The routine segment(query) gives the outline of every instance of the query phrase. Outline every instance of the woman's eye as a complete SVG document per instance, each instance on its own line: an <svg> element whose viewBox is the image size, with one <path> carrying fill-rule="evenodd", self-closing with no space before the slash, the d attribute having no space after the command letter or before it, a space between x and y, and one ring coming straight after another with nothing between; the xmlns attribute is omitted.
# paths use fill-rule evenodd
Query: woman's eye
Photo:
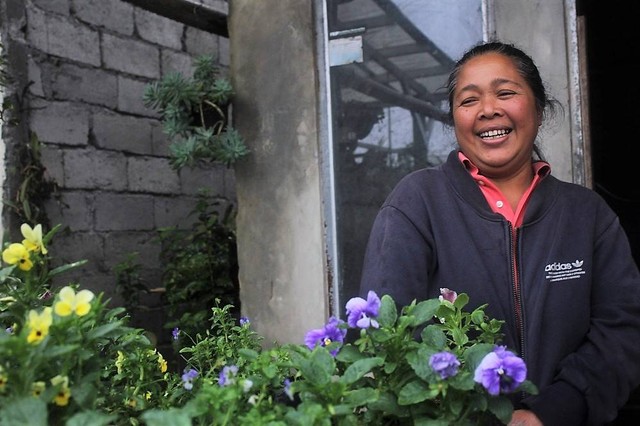
<svg viewBox="0 0 640 426"><path fill-rule="evenodd" d="M476 102L476 98L465 98L467 99L463 99L460 103L461 106L468 106Z"/></svg>
<svg viewBox="0 0 640 426"><path fill-rule="evenodd" d="M512 96L516 93L510 90L504 90L499 92L498 93L498 97L503 98Z"/></svg>

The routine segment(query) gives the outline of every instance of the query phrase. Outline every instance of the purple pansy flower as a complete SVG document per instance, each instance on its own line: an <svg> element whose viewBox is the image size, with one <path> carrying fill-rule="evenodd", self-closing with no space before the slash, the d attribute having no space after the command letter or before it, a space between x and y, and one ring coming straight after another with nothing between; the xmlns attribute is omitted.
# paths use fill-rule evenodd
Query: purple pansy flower
<svg viewBox="0 0 640 426"><path fill-rule="evenodd" d="M235 364L230 366L225 366L219 374L219 378L218 383L221 386L227 386L233 384L235 381L235 377L238 371L238 368Z"/></svg>
<svg viewBox="0 0 640 426"><path fill-rule="evenodd" d="M456 292L447 288L440 288L440 293L439 300L441 301L446 300L452 303L454 303L457 297L458 296Z"/></svg>
<svg viewBox="0 0 640 426"><path fill-rule="evenodd" d="M429 364L436 374L438 374L441 379L446 379L453 376L457 374L460 363L456 356L454 354L446 351L432 354L429 360Z"/></svg>
<svg viewBox="0 0 640 426"><path fill-rule="evenodd" d="M370 327L376 328L380 327L378 323L374 318L378 315L381 303L380 299L374 291L369 291L367 297L366 301L359 297L355 297L349 300L346 305L347 320L349 327L356 328L366 329Z"/></svg>
<svg viewBox="0 0 640 426"><path fill-rule="evenodd" d="M481 384L491 395L497 395L501 393L508 393L512 392L526 379L527 369L524 360L517 356L512 352L507 350L505 346L497 346L494 350L486 355L475 370L474 381Z"/></svg>
<svg viewBox="0 0 640 426"><path fill-rule="evenodd" d="M199 374L197 370L196 370L192 368L190 369L185 371L181 377L185 389L190 390L193 388L193 381L197 378L198 374Z"/></svg>
<svg viewBox="0 0 640 426"><path fill-rule="evenodd" d="M339 326L345 322L335 317L331 317L326 325L322 328L308 331L305 336L305 343L309 349L313 350L317 346L327 346L331 343L336 342L343 343L347 330ZM332 356L336 355L339 349L337 348L331 351Z"/></svg>
<svg viewBox="0 0 640 426"><path fill-rule="evenodd" d="M180 329L177 327L175 327L172 331L172 337L174 341L179 339Z"/></svg>
<svg viewBox="0 0 640 426"><path fill-rule="evenodd" d="M244 316L242 316L239 321L240 325L242 326L249 325L250 322L248 317Z"/></svg>

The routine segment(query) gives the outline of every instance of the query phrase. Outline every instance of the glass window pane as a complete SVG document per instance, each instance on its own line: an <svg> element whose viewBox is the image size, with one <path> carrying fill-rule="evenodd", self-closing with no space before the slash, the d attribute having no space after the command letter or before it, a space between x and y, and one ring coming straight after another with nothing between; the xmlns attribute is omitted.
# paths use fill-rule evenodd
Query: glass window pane
<svg viewBox="0 0 640 426"><path fill-rule="evenodd" d="M328 21L330 37L329 47L332 120L338 261L339 298L341 306L358 292L362 260L371 225L382 202L400 178L414 169L441 164L454 145L453 132L444 123L447 113L446 80L455 60L469 47L482 39L482 0L327 0Z"/></svg>

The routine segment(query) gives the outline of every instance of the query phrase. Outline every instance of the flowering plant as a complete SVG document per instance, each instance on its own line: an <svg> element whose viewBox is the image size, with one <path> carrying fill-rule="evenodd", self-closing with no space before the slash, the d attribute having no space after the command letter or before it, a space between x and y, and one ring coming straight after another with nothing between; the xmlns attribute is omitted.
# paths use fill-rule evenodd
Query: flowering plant
<svg viewBox="0 0 640 426"><path fill-rule="evenodd" d="M367 299L357 297L346 302L346 321L332 316L324 326L307 332L304 343L266 346L252 329L250 319L233 317L231 305L211 307L210 326L192 336L176 327L171 334L182 365L172 369L161 353L143 336L143 330L128 327L125 308L109 309L102 296L73 284L57 289L50 288L50 276L74 265L70 265L49 271L47 245L55 229L43 237L41 227L22 226L24 242L5 245L2 258L9 265L0 271L0 318L8 329L0 334L0 424L7 425L204 425L466 425L509 421L513 410L508 395L514 392L537 393L536 387L526 379L526 363L499 343L502 322L485 316L486 304L466 313L469 296L442 288L440 298L414 302L399 309L391 296L369 292ZM347 341L349 332L358 334Z"/></svg>

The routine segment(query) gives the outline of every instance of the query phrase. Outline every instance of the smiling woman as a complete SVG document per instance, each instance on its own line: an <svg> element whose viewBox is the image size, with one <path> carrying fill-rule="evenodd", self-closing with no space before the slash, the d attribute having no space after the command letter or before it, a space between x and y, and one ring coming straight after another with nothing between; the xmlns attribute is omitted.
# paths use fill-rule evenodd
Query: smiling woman
<svg viewBox="0 0 640 426"><path fill-rule="evenodd" d="M541 120L559 106L547 93L533 59L517 47L497 40L475 45L456 63L448 80L450 114L458 144L442 166L419 170L406 175L390 193L378 213L372 229L364 262L361 295L371 290L392 295L400 304L434 297L449 283L456 283L456 291L467 293L475 303L486 304L490 316L506 322L502 342L525 360L532 381L539 387L539 394L514 399L513 421L523 421L528 425L554 424L573 425L592 424L601 425L614 420L633 388L640 385L639 346L628 344L640 338L640 275L629 248L628 239L615 214L598 194L580 185L561 181L551 174L551 165L542 159L535 145ZM509 354L496 352L486 365L516 371ZM549 272L550 265L569 265L570 269L559 274ZM597 367L609 364L613 369L603 373ZM479 380L493 388L493 384L479 376ZM602 324L617 324L603 330ZM555 402L562 398L562 408Z"/></svg>

